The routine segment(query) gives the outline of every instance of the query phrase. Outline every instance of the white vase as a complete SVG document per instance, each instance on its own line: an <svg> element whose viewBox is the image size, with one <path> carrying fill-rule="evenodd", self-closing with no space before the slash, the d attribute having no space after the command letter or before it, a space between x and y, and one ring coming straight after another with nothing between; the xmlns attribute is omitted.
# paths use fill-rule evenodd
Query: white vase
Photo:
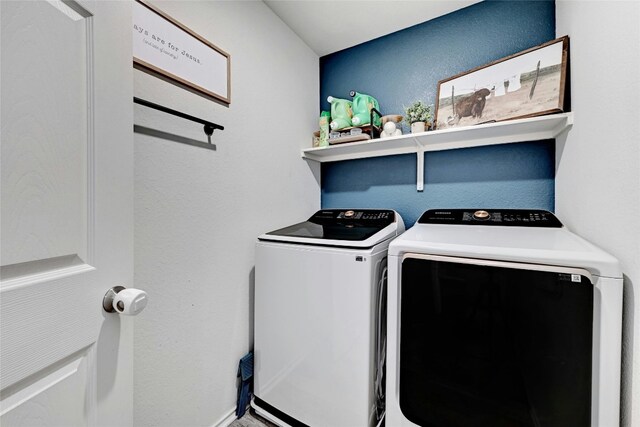
<svg viewBox="0 0 640 427"><path fill-rule="evenodd" d="M411 131L412 133L416 133L425 132L425 122L416 122L411 124Z"/></svg>

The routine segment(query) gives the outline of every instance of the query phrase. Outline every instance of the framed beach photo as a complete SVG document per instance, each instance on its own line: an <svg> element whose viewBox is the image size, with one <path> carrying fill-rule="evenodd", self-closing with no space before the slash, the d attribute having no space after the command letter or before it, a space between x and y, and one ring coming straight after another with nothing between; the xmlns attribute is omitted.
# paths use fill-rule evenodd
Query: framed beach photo
<svg viewBox="0 0 640 427"><path fill-rule="evenodd" d="M438 86L435 118L437 129L465 126L563 112L568 55L569 37L565 36L441 81Z"/></svg>

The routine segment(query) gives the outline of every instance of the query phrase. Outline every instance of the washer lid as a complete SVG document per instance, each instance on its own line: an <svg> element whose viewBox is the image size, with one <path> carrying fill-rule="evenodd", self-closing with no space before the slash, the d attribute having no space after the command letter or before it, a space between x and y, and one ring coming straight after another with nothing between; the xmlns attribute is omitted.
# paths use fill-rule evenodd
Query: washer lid
<svg viewBox="0 0 640 427"><path fill-rule="evenodd" d="M325 209L317 212L306 221L261 235L258 240L276 241L318 245L350 247L371 247L378 243L398 234L398 224L403 222L394 210L352 209ZM404 230L403 223L400 231Z"/></svg>

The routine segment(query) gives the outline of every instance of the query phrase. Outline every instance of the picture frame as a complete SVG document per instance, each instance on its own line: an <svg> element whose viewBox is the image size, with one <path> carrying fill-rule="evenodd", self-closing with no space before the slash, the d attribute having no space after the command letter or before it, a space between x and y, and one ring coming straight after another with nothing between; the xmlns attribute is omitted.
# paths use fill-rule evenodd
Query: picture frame
<svg viewBox="0 0 640 427"><path fill-rule="evenodd" d="M226 52L161 10L144 0L134 0L133 5L133 63L135 67L218 101L228 106L231 102L231 55Z"/></svg>
<svg viewBox="0 0 640 427"><path fill-rule="evenodd" d="M564 36L443 80L438 82L435 119L437 129L442 129L531 117L562 112L566 103L565 96L566 74L568 60L569 36Z"/></svg>

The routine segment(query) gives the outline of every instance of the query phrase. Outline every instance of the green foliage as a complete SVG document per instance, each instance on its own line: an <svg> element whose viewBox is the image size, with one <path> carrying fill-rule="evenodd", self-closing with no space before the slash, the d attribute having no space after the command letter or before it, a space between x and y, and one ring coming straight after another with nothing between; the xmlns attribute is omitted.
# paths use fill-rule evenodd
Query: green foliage
<svg viewBox="0 0 640 427"><path fill-rule="evenodd" d="M409 124L417 122L430 122L432 118L431 107L426 105L421 101L416 101L409 107L405 107L405 114L404 121Z"/></svg>

